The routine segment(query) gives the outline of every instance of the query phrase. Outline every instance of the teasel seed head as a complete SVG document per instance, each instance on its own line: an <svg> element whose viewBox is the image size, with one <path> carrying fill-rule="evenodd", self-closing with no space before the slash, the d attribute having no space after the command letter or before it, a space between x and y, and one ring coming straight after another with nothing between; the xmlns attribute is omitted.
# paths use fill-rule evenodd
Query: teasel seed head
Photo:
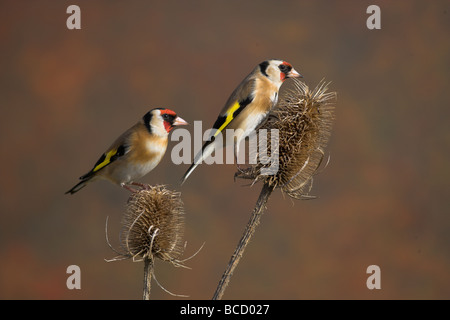
<svg viewBox="0 0 450 320"><path fill-rule="evenodd" d="M267 146L258 145L258 152L259 162L240 172L237 172L235 176L239 178L254 179L254 182L261 181L281 190L290 196L297 199L308 198L308 194L312 181L313 176L317 171L324 159L324 151L330 136L334 117L335 103L337 95L335 92L328 92L328 83L322 80L312 91L305 83L293 78L293 88L286 90L281 94L278 104L272 111L267 120L259 129L267 129ZM272 165L267 159L278 157L278 170L272 174L263 173ZM271 139L271 129L278 129L278 139ZM272 156L271 150L275 150Z"/></svg>
<svg viewBox="0 0 450 320"><path fill-rule="evenodd" d="M165 186L157 185L159 186L149 186L132 194L128 200L125 213L122 219L121 248L124 251L123 256L135 259L153 258L153 257L179 265L179 258L182 254L184 249L184 243L183 239L184 231L184 208L180 193L166 189Z"/></svg>

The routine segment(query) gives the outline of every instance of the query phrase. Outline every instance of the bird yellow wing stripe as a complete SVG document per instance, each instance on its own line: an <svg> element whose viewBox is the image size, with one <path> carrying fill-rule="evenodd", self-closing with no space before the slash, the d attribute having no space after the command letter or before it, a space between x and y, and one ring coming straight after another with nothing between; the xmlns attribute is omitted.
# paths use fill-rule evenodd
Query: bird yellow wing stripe
<svg viewBox="0 0 450 320"><path fill-rule="evenodd" d="M224 122L215 133L214 136L215 137L221 132L222 132L225 127L233 120L234 113L239 109L240 105L238 101L237 100L229 109L226 114L226 118Z"/></svg>
<svg viewBox="0 0 450 320"><path fill-rule="evenodd" d="M111 158L116 154L118 150L117 149L113 149L105 154L105 156L104 160L97 164L92 171L95 172L99 170L107 165L111 162Z"/></svg>

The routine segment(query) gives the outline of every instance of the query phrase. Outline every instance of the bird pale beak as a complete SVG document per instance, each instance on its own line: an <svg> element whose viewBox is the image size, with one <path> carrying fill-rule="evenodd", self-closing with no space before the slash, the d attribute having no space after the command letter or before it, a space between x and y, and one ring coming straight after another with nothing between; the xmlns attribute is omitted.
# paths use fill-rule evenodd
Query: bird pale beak
<svg viewBox="0 0 450 320"><path fill-rule="evenodd" d="M292 69L285 75L289 78L303 78L303 76L294 69Z"/></svg>
<svg viewBox="0 0 450 320"><path fill-rule="evenodd" d="M183 119L179 117L176 117L176 118L173 123L174 126L183 125L188 125L188 122L187 122Z"/></svg>

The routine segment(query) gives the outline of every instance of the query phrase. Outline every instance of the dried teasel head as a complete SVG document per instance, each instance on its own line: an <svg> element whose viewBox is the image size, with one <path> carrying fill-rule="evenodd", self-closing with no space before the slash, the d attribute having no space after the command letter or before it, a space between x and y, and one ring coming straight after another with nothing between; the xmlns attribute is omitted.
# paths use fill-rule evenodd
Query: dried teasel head
<svg viewBox="0 0 450 320"><path fill-rule="evenodd" d="M179 259L183 252L184 248L183 236L184 232L184 208L180 193L168 190L164 186L148 186L132 194L128 200L125 213L122 220L121 247L123 251L120 258L132 258L136 260L155 257L164 261L168 261L177 266L181 265Z"/></svg>
<svg viewBox="0 0 450 320"><path fill-rule="evenodd" d="M275 188L277 187L290 196L297 199L308 198L308 193L311 185L313 176L317 171L324 158L324 149L329 139L333 122L336 97L336 92L328 92L328 84L322 80L312 91L305 83L293 78L293 88L287 90L281 95L278 103L269 116L267 120L259 129L267 129L267 142L263 144L259 143L257 153L259 161L254 165L244 170L237 172L235 176L239 178L254 179L254 182L261 181ZM269 160L278 159L278 166L274 173L269 170L273 163ZM278 134L278 139L272 139L271 133L273 128Z"/></svg>

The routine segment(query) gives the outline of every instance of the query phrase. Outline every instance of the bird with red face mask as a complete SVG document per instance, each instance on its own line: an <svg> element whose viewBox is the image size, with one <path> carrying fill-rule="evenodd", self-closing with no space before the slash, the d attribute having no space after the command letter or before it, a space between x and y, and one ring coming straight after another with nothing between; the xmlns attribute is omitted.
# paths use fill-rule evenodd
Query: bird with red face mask
<svg viewBox="0 0 450 320"><path fill-rule="evenodd" d="M232 93L219 115L213 126L213 130L209 139L203 146L201 151L194 157L194 161L181 180L182 185L196 167L205 159L209 157L217 146L227 146L227 143L233 142L235 150L235 156L238 155L240 142L251 134L263 121L267 116L269 112L276 104L278 100L278 93L281 86L286 79L302 77L293 67L289 62L273 59L264 61L257 65L253 70L237 87ZM226 139L227 129L233 129L233 139ZM218 138L222 138L221 144L216 143Z"/></svg>
<svg viewBox="0 0 450 320"><path fill-rule="evenodd" d="M131 191L137 191L129 185L144 186L134 181L144 176L156 167L160 162L166 151L169 132L176 126L183 125L187 125L187 122L181 118L173 111L169 109L155 108L144 115L141 120L118 137L112 145L104 152L91 170L80 178L81 181L68 191L66 193L74 194L81 189L88 183L100 179L104 179L121 186Z"/></svg>

